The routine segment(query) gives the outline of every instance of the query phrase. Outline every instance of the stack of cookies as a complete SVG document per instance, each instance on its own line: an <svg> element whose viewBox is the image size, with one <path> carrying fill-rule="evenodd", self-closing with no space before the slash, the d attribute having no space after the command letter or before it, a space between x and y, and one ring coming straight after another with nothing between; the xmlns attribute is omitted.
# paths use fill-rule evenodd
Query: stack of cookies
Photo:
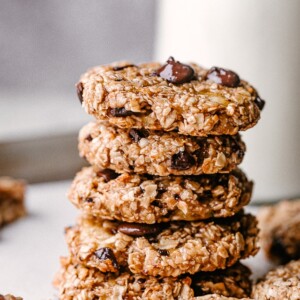
<svg viewBox="0 0 300 300"><path fill-rule="evenodd" d="M78 95L84 109L97 119L82 128L79 138L79 152L93 166L82 169L76 176L69 193L69 200L80 209L81 213L76 225L65 230L70 256L62 259L62 267L56 281L61 299L193 299L198 296L202 299L215 299L213 294L238 298L249 297L251 290L250 271L238 261L257 253L257 238L258 232L256 218L243 212L243 207L249 203L253 184L237 166L243 161L245 146L238 132L254 126L257 122L264 103L253 88L232 71L214 67L207 70L195 64L185 65L170 57L166 64L146 63L138 66L127 62L122 62L93 68L83 75L77 86Z"/></svg>

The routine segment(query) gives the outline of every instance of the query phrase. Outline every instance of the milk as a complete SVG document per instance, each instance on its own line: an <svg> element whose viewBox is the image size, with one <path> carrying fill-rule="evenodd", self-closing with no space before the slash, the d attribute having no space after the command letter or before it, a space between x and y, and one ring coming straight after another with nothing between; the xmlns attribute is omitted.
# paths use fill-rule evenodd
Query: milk
<svg viewBox="0 0 300 300"><path fill-rule="evenodd" d="M184 0L160 0L159 4L156 47L156 59L163 62L171 55L183 62L195 61L206 67L219 66L234 70L244 79L248 81L257 88L262 99L266 99L266 105L263 111L258 125L242 134L247 146L247 151L242 166L249 178L254 179L255 183L254 201L269 201L292 197L300 196L300 42L300 1L296 0L283 1L279 0Z"/></svg>

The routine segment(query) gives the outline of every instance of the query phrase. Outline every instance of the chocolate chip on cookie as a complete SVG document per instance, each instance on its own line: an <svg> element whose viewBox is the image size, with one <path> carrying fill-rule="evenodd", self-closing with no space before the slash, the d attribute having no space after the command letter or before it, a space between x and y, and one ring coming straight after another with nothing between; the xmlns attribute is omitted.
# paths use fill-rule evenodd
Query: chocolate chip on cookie
<svg viewBox="0 0 300 300"><path fill-rule="evenodd" d="M114 108L110 109L110 114L114 117L123 117L130 116L134 114L134 112L127 110L123 107L119 108Z"/></svg>
<svg viewBox="0 0 300 300"><path fill-rule="evenodd" d="M178 61L177 61L172 57L170 57L167 61L167 63L157 70L156 73L157 74L161 77L169 82L176 84L180 84L188 82L192 80L194 76L194 72L193 68L188 65L183 64Z"/></svg>
<svg viewBox="0 0 300 300"><path fill-rule="evenodd" d="M165 249L158 249L158 253L163 256L168 256L169 255L169 251Z"/></svg>
<svg viewBox="0 0 300 300"><path fill-rule="evenodd" d="M133 128L129 131L129 135L132 140L136 142L138 142L143 138L147 138L149 136L149 132L147 130L143 129L137 129Z"/></svg>
<svg viewBox="0 0 300 300"><path fill-rule="evenodd" d="M78 96L80 103L84 102L83 101L83 88L84 90L83 84L82 82L78 82L76 85L77 96Z"/></svg>
<svg viewBox="0 0 300 300"><path fill-rule="evenodd" d="M114 179L118 177L120 175L114 171L110 169L105 169L97 172L97 176L100 177L104 178L105 182L109 182L109 181Z"/></svg>
<svg viewBox="0 0 300 300"><path fill-rule="evenodd" d="M121 223L118 227L118 231L128 235L131 236L137 237L141 236L158 234L163 228L158 224L150 225L146 224L128 223Z"/></svg>
<svg viewBox="0 0 300 300"><path fill-rule="evenodd" d="M93 138L90 134L88 134L85 139L86 140L89 142L90 142L94 139Z"/></svg>
<svg viewBox="0 0 300 300"><path fill-rule="evenodd" d="M111 248L105 247L101 248L100 248L96 251L95 252L95 256L100 260L107 261L105 260L110 260L112 263L113 267L117 270L119 269L119 265L118 264L115 256L114 253Z"/></svg>
<svg viewBox="0 0 300 300"><path fill-rule="evenodd" d="M183 151L181 151L173 155L171 159L171 167L172 169L181 170L186 170L193 166L195 164L195 160L193 156L188 152L185 150Z"/></svg>
<svg viewBox="0 0 300 300"><path fill-rule="evenodd" d="M221 68L216 67L212 67L208 72L206 76L206 78L224 86L231 87L237 87L240 83L240 79L238 75L234 72L230 70L228 70Z"/></svg>
<svg viewBox="0 0 300 300"><path fill-rule="evenodd" d="M114 72L115 71L119 71L122 70L126 68L132 67L136 67L135 66L134 64L127 64L129 65L119 66L113 67Z"/></svg>
<svg viewBox="0 0 300 300"><path fill-rule="evenodd" d="M265 101L264 100L259 97L261 96L257 96L254 102L255 102L255 103L258 107L261 111L263 109L265 105Z"/></svg>

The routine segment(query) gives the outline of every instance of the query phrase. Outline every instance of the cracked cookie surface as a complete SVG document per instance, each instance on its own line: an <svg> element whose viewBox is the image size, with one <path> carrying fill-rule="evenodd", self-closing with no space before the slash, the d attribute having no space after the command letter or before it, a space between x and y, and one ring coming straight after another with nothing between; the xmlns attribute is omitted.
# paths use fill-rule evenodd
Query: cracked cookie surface
<svg viewBox="0 0 300 300"><path fill-rule="evenodd" d="M255 89L246 82L242 80L233 72L219 68L205 69L195 64L190 64L189 68L193 68L193 74L187 82L175 84L158 75L158 70L164 66L158 63L147 63L137 66L129 62L119 62L109 65L100 66L91 69L81 77L77 87L78 96L86 112L101 120L107 120L112 124L125 128L143 128L168 131L175 130L182 134L199 136L216 135L234 135L241 130L245 130L254 126L260 118L260 110L263 103ZM238 80L229 84L223 80L220 70L233 73Z"/></svg>
<svg viewBox="0 0 300 300"><path fill-rule="evenodd" d="M106 122L90 122L81 129L79 136L79 147L80 155L88 160L89 163L98 168L103 169L109 168L114 170L118 173L144 173L162 176L172 175L192 175L222 173L227 173L236 168L242 161L246 148L239 135L231 136L210 136L205 138L184 136L174 132L165 132L130 129L121 129L110 125Z"/></svg>
<svg viewBox="0 0 300 300"><path fill-rule="evenodd" d="M182 220L189 221L232 216L249 203L251 196L253 183L249 181L243 172L237 169L228 174L218 174L195 176L171 176L163 177L125 173L120 175L110 170L95 171L91 166L81 170L76 176L68 194L70 201L84 213L101 219L116 220L127 222L146 223L151 224L155 223Z"/></svg>
<svg viewBox="0 0 300 300"><path fill-rule="evenodd" d="M239 297L248 296L251 289L250 270L239 263L225 270L212 272L211 274L201 273L191 276L183 275L178 278L170 277L160 278L133 274L126 270L119 271L118 273L102 273L98 270L94 268L84 266L76 263L69 258L61 258L61 270L57 275L55 281L55 285L59 290L59 295L61 300L70 300L111 299L115 300L119 299L146 300L183 300L202 299L202 297L194 298L199 294L200 284L202 295L210 294L214 293L223 299L221 295L226 296ZM195 284L198 284L198 290L194 289Z"/></svg>
<svg viewBox="0 0 300 300"><path fill-rule="evenodd" d="M267 273L264 278L260 279L257 284L254 285L252 295L255 299L268 300L286 299L295 300L300 299L300 260L296 261L292 261L286 265L278 267L275 269Z"/></svg>
<svg viewBox="0 0 300 300"><path fill-rule="evenodd" d="M199 271L213 271L217 269L223 269L232 265L240 259L257 254L257 240L258 232L256 218L242 212L232 217L203 222L173 222L148 225L136 223L127 223L97 220L90 218L80 218L77 225L66 229L66 239L70 252L75 260L88 266L97 268L103 272L117 272L120 267L128 267L132 273L156 276L171 276L176 277L185 273L193 274Z"/></svg>
<svg viewBox="0 0 300 300"><path fill-rule="evenodd" d="M260 241L265 252L268 257L275 262L283 264L295 259L300 259L300 199L295 200L288 200L282 201L275 205L262 208L258 216L261 230L261 237Z"/></svg>

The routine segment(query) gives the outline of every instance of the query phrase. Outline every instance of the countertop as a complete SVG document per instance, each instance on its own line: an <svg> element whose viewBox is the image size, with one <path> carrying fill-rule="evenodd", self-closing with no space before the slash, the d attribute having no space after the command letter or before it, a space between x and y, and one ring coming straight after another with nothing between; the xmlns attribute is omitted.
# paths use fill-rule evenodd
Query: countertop
<svg viewBox="0 0 300 300"><path fill-rule="evenodd" d="M52 286L52 281L55 274L59 267L59 257L67 254L67 248L64 239L64 228L74 223L78 213L74 207L69 202L66 197L66 193L70 184L69 180L60 182L30 185L28 189L26 200L28 211L28 215L22 219L1 229L0 232L0 293L5 294L10 293L17 296L21 296L26 300L53 300L57 299L56 291ZM252 269L254 278L260 276L266 272L271 266L266 260L261 252L254 258L246 260L246 264ZM249 206L248 211L256 212L258 208Z"/></svg>

